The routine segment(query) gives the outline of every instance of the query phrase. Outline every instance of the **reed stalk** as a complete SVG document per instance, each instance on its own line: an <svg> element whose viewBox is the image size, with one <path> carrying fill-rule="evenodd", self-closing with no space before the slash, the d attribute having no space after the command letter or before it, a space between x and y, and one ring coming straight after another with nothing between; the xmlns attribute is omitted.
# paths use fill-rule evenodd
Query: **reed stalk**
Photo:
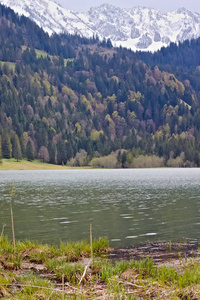
<svg viewBox="0 0 200 300"><path fill-rule="evenodd" d="M93 261L94 263L93 258L93 251L92 238L92 224L90 224L90 241L91 255L92 265L93 267Z"/></svg>
<svg viewBox="0 0 200 300"><path fill-rule="evenodd" d="M64 288L64 273L62 276L62 300L64 300L64 291L65 293Z"/></svg>
<svg viewBox="0 0 200 300"><path fill-rule="evenodd" d="M15 185L10 189L9 193L10 197L10 209L11 215L12 231L13 240L14 252L15 250L15 238L14 223L13 215L12 204L12 198L14 195L14 191Z"/></svg>
<svg viewBox="0 0 200 300"><path fill-rule="evenodd" d="M3 237L4 231L5 226L6 228L6 224L3 224L2 229L0 240L1 241Z"/></svg>

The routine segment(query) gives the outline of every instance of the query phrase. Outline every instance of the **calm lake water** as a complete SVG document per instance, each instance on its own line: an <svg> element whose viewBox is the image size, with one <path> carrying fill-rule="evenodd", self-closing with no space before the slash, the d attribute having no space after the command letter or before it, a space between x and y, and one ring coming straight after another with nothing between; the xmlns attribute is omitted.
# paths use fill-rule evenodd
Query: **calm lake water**
<svg viewBox="0 0 200 300"><path fill-rule="evenodd" d="M112 247L121 247L134 245L142 242L168 240L175 241L185 238L200 239L200 169L126 169L122 170L81 170L25 171L0 171L0 232L3 223L6 223L5 234L11 237L11 229L9 199L9 188L15 184L15 194L13 198L13 208L16 239L36 239L41 242L58 243L62 241L89 239L89 228L92 223L94 237L107 236Z"/></svg>

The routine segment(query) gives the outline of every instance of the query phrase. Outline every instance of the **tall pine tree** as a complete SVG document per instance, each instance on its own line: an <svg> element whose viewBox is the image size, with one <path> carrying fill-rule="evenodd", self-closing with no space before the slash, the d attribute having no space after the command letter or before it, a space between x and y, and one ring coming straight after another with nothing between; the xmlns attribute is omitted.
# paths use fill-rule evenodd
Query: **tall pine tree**
<svg viewBox="0 0 200 300"><path fill-rule="evenodd" d="M0 134L0 162L2 158L2 147L1 140L2 142L1 136Z"/></svg>
<svg viewBox="0 0 200 300"><path fill-rule="evenodd" d="M17 135L17 134L14 135L13 150L13 154L14 158L18 161L22 159L22 155L21 148L18 136Z"/></svg>
<svg viewBox="0 0 200 300"><path fill-rule="evenodd" d="M8 159L12 157L12 145L10 140L10 136L8 132L7 131L3 133L2 142L2 153L3 157Z"/></svg>
<svg viewBox="0 0 200 300"><path fill-rule="evenodd" d="M29 140L27 144L26 151L26 156L28 161L33 161L34 159L34 150L30 140Z"/></svg>

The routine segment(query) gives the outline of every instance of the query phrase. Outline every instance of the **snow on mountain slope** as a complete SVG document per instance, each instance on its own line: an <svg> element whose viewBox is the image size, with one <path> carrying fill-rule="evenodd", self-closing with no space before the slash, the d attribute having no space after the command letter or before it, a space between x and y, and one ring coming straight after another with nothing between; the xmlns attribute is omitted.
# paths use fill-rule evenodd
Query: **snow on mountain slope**
<svg viewBox="0 0 200 300"><path fill-rule="evenodd" d="M165 13L155 9L137 7L129 9L121 9L121 8L105 4L99 7L91 8L87 14L88 20L95 25L90 27L95 30L98 28L98 32L100 35L111 39L115 45L120 46L120 45L135 50L155 51L163 46L167 46L171 42L176 42L198 37L200 36L200 14L190 12L183 8L181 8L176 11Z"/></svg>
<svg viewBox="0 0 200 300"><path fill-rule="evenodd" d="M5 5L12 8L16 12L21 15L23 14L36 22L41 27L50 34L55 33L67 32L72 34L76 33L86 37L91 37L96 34L101 38L110 38L114 45L118 46L122 45L133 50L151 51L155 51L159 49L163 46L167 46L171 42L176 42L199 37L200 35L200 14L191 12L183 8L170 12L164 13L158 10L154 9L137 7L128 9L123 9L112 5L104 4L99 7L92 8L86 13L81 13L73 12L63 8L54 2L49 0L17 0L1 0L0 2Z"/></svg>
<svg viewBox="0 0 200 300"><path fill-rule="evenodd" d="M11 8L20 15L24 15L28 17L34 21L47 32L51 35L53 33L60 33L67 32L72 34L76 33L89 38L93 36L94 32L90 29L88 25L81 20L79 18L75 13L63 8L59 5L52 1L46 0L2 0L0 3L6 6Z"/></svg>

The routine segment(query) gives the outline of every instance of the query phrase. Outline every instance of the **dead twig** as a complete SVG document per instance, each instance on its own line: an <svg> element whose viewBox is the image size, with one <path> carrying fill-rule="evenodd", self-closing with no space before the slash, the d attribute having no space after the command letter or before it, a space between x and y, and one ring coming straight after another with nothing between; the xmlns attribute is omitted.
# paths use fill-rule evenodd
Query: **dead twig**
<svg viewBox="0 0 200 300"><path fill-rule="evenodd" d="M125 281L118 281L118 283L122 284L127 285L138 288L143 288L143 286L140 286L134 283L129 282Z"/></svg>
<svg viewBox="0 0 200 300"><path fill-rule="evenodd" d="M81 284L86 275L88 269L91 264L92 260L92 258L91 258L86 266L83 274L79 282L79 286Z"/></svg>

